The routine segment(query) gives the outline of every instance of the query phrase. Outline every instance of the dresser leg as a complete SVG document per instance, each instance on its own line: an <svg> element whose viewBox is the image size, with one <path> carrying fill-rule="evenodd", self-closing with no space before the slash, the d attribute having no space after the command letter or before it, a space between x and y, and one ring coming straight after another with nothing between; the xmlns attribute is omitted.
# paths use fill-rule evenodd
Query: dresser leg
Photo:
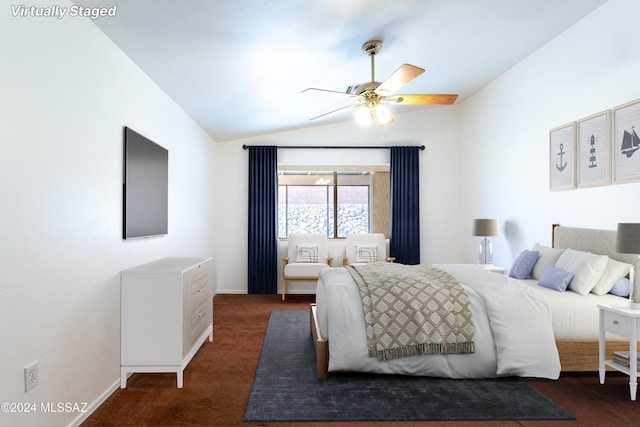
<svg viewBox="0 0 640 427"><path fill-rule="evenodd" d="M121 368L121 388L126 388L127 382L127 371L123 368Z"/></svg>
<svg viewBox="0 0 640 427"><path fill-rule="evenodd" d="M183 372L182 370L178 370L180 371L176 372L177 380L177 388L183 388Z"/></svg>
<svg viewBox="0 0 640 427"><path fill-rule="evenodd" d="M606 371L605 360L606 345L605 336L605 325L604 314L601 308L600 310L599 315L599 374L600 384L604 384Z"/></svg>
<svg viewBox="0 0 640 427"><path fill-rule="evenodd" d="M637 387L637 339L638 327L636 319L632 319L631 326L631 330L629 335L630 339L629 346L629 356L630 360L629 373L630 379L629 383L630 387L630 392L631 400L634 401L636 400Z"/></svg>

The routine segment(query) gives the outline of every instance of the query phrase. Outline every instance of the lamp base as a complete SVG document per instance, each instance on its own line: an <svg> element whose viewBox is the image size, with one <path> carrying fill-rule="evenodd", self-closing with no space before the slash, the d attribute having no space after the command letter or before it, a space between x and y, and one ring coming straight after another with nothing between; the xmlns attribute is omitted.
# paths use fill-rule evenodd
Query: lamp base
<svg viewBox="0 0 640 427"><path fill-rule="evenodd" d="M630 300L629 303L629 308L635 310L640 310L640 303L636 302L635 302L632 300Z"/></svg>
<svg viewBox="0 0 640 427"><path fill-rule="evenodd" d="M484 239L480 242L479 249L479 263L483 265L492 265L492 245L488 238L484 236Z"/></svg>

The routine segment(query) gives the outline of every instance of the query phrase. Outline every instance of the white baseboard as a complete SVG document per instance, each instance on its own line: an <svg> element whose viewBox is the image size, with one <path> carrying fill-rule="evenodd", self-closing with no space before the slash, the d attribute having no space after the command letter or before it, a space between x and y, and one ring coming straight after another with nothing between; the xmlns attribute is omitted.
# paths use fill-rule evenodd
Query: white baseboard
<svg viewBox="0 0 640 427"><path fill-rule="evenodd" d="M222 295L245 295L249 292L245 290L225 290L221 291L215 291L214 296L219 294ZM306 294L304 295L316 294L315 289L311 290L312 289L295 289L293 290L289 290L286 294ZM278 289L278 295L281 294L281 289Z"/></svg>
<svg viewBox="0 0 640 427"><path fill-rule="evenodd" d="M120 378L119 378L93 402L88 406L87 411L78 415L68 426L71 427L75 427L80 425L87 420L90 415L111 396L114 392L120 388Z"/></svg>
<svg viewBox="0 0 640 427"><path fill-rule="evenodd" d="M246 290L217 290L214 292L214 296L218 294L246 294L249 292Z"/></svg>

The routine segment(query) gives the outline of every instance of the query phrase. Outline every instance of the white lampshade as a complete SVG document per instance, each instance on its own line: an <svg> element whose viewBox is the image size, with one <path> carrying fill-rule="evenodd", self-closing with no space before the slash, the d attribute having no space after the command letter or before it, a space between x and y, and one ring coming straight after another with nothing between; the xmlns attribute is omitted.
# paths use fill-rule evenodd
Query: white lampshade
<svg viewBox="0 0 640 427"><path fill-rule="evenodd" d="M499 236L499 225L497 219L475 219L473 225L473 236Z"/></svg>

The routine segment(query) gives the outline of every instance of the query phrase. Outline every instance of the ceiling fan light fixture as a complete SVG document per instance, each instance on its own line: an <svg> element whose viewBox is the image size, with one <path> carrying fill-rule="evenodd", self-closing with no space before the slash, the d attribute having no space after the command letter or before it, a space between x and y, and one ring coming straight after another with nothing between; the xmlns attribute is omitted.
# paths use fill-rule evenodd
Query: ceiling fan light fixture
<svg viewBox="0 0 640 427"><path fill-rule="evenodd" d="M394 118L389 108L382 104L378 104L373 108L371 110L371 115L379 127L385 126L394 123Z"/></svg>
<svg viewBox="0 0 640 427"><path fill-rule="evenodd" d="M361 108L354 116L354 120L359 126L366 127L370 126L372 121L372 110L368 108Z"/></svg>

